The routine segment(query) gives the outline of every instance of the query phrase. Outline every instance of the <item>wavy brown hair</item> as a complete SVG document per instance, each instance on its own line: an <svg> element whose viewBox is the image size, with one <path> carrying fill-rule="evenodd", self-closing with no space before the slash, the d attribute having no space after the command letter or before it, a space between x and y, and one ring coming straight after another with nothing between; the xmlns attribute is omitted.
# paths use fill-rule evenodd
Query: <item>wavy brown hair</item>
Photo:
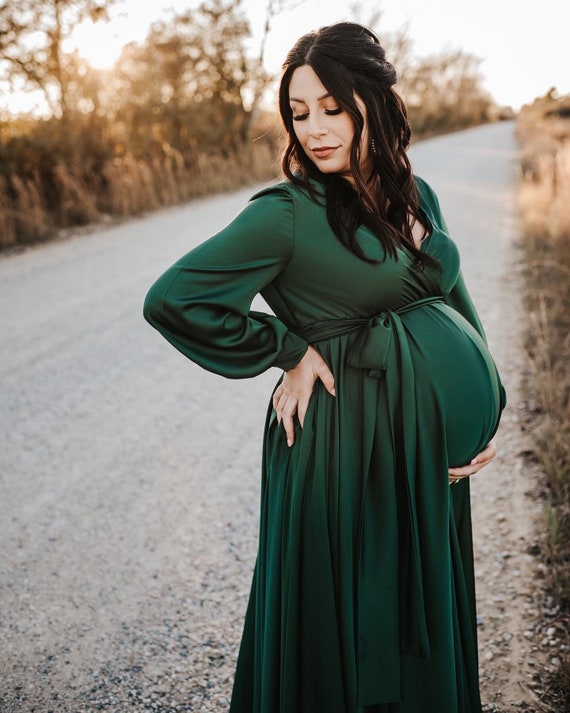
<svg viewBox="0 0 570 713"><path fill-rule="evenodd" d="M325 184L328 221L338 238L360 258L370 261L364 254L356 238L356 231L361 224L367 226L383 245L387 254L397 258L397 246L404 246L415 256L418 266L435 261L415 246L409 217L430 229L429 221L420 208L418 195L407 153L411 138L411 132L404 103L393 87L397 78L395 69L386 59L386 54L377 37L370 29L355 23L341 22L301 36L284 61L279 91L279 109L287 135L287 142L282 157L282 170L290 181L307 189L311 197L317 198L311 186L311 178ZM306 155L295 134L289 96L289 87L294 70L306 64L311 67L327 90L352 119L355 131L351 148L350 165L354 186L339 175L322 173ZM361 164L361 138L366 120L370 139L374 139L375 151L369 151L374 166L372 176L363 175ZM359 96L366 108L366 119L355 101L355 94Z"/></svg>

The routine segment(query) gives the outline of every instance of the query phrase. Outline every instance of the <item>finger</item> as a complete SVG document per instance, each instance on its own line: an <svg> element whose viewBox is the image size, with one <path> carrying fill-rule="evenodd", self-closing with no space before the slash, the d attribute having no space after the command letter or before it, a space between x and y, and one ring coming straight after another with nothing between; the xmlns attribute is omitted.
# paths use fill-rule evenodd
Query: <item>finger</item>
<svg viewBox="0 0 570 713"><path fill-rule="evenodd" d="M323 363L319 365L315 371L315 373L322 382L326 389L330 394L334 396L336 395L335 388L335 384L334 377L327 364L323 360Z"/></svg>
<svg viewBox="0 0 570 713"><path fill-rule="evenodd" d="M495 444L491 444L480 454L476 458L477 462L484 462L489 463L497 454L497 448Z"/></svg>
<svg viewBox="0 0 570 713"><path fill-rule="evenodd" d="M454 473L452 476L451 472L452 470L456 471L461 469L450 469L449 474L449 480L450 484L455 484L470 477L474 473L466 472L462 474L458 474Z"/></svg>
<svg viewBox="0 0 570 713"><path fill-rule="evenodd" d="M280 385L274 392L272 401L274 410L277 410L277 406L282 395L284 390L282 385Z"/></svg>
<svg viewBox="0 0 570 713"><path fill-rule="evenodd" d="M483 459L481 454L480 454L475 458L467 465L455 468L450 468L448 472L460 476L472 475L476 473L482 468L486 466L493 458L488 458Z"/></svg>
<svg viewBox="0 0 570 713"><path fill-rule="evenodd" d="M449 468L448 472L451 477L458 478L466 477L472 475L478 471L482 466L466 466L455 468Z"/></svg>
<svg viewBox="0 0 570 713"><path fill-rule="evenodd" d="M472 475L479 471L483 467L487 465L497 455L497 448L495 440L493 438L486 447L478 455L474 457L470 463L464 466L452 468L449 469L449 474L452 475L462 477Z"/></svg>
<svg viewBox="0 0 570 713"><path fill-rule="evenodd" d="M495 440L493 439L471 462L470 465L473 465L477 463L488 463L496 456L497 452L497 448Z"/></svg>
<svg viewBox="0 0 570 713"><path fill-rule="evenodd" d="M303 427L305 416L308 409L309 404L310 400L310 394L308 398L301 398L298 403L297 408L297 414L301 427Z"/></svg>
<svg viewBox="0 0 570 713"><path fill-rule="evenodd" d="M284 415L289 407L289 401L291 397L283 391L278 399L277 403L274 407L277 415L278 424L280 424L282 420ZM296 406L295 402L291 407L293 414Z"/></svg>
<svg viewBox="0 0 570 713"><path fill-rule="evenodd" d="M287 414L283 416L283 426L286 434L287 444L290 448L294 444L295 440L294 425L294 421L293 416Z"/></svg>
<svg viewBox="0 0 570 713"><path fill-rule="evenodd" d="M281 406L282 395L278 396L274 396L273 401L273 407L275 411L277 416L277 420L278 424L280 424L282 419L282 404Z"/></svg>
<svg viewBox="0 0 570 713"><path fill-rule="evenodd" d="M299 406L296 398L284 395L286 399L286 402L282 411L282 421L284 430L285 430L288 446L292 446L295 441L294 416Z"/></svg>
<svg viewBox="0 0 570 713"><path fill-rule="evenodd" d="M464 467L458 467L450 468L449 467L448 472L451 477L460 477L468 474L466 470L467 466Z"/></svg>
<svg viewBox="0 0 570 713"><path fill-rule="evenodd" d="M464 466L456 468L450 468L448 471L451 476L458 477L464 477L473 475L483 468L488 463L484 462L471 465Z"/></svg>

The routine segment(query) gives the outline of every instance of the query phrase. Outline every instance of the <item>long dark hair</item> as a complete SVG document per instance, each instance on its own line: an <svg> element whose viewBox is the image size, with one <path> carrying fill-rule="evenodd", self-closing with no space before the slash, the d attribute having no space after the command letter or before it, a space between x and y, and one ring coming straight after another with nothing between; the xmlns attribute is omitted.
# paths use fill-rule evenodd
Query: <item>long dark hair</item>
<svg viewBox="0 0 570 713"><path fill-rule="evenodd" d="M285 60L279 91L279 109L287 135L287 143L282 156L282 170L289 180L306 188L314 199L315 193L311 187L311 178L325 184L328 221L338 238L360 258L370 261L364 254L356 239L356 230L363 223L373 232L385 248L385 253L397 258L396 246L405 246L412 252L419 266L434 261L415 247L409 217L427 227L427 218L420 210L418 196L407 152L412 137L404 102L392 88L396 81L396 70L386 59L386 54L377 37L370 29L355 23L341 22L307 34L299 39ZM350 167L355 186L337 174L323 174L306 155L295 134L289 96L289 87L294 70L306 64L311 67L327 90L352 119L355 131L351 148ZM354 98L355 92L365 105L369 136L374 142L374 151L370 151L375 181L364 175L361 166L361 138L366 121Z"/></svg>

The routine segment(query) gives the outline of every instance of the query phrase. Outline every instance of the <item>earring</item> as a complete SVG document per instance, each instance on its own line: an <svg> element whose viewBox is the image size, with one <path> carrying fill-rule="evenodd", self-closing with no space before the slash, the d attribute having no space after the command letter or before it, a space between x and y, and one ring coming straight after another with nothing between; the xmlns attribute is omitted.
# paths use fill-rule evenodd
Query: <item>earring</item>
<svg viewBox="0 0 570 713"><path fill-rule="evenodd" d="M372 155L376 156L380 155L379 154L374 137L370 139L370 150L372 154Z"/></svg>

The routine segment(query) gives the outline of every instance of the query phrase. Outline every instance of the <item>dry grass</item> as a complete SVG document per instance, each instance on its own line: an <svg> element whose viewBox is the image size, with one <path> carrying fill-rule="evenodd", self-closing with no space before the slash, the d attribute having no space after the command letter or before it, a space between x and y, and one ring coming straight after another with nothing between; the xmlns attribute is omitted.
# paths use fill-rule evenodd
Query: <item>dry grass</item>
<svg viewBox="0 0 570 713"><path fill-rule="evenodd" d="M58 163L47 176L27 178L14 174L0 178L0 250L48 239L60 229L95 222L105 215L122 217L138 215L164 206L180 203L202 196L235 189L241 186L268 180L276 175L275 152L267 142L255 142L244 146L229 154L197 154L189 161L173 150L165 151L164 155L151 161L139 160L130 155L105 162L96 174L86 172L75 166Z"/></svg>
<svg viewBox="0 0 570 713"><path fill-rule="evenodd" d="M24 179L17 175L13 175L7 178L0 176L0 249L11 247L22 243L43 241L51 237L54 233L53 221L46 208L38 181L34 179Z"/></svg>
<svg viewBox="0 0 570 713"><path fill-rule="evenodd" d="M54 168L52 178L54 188L58 197L57 208L55 215L57 225L64 227L87 224L96 220L99 216L96 197L87 184L80 170L74 167L69 167L62 163L58 163Z"/></svg>
<svg viewBox="0 0 570 713"><path fill-rule="evenodd" d="M568 180L570 173L570 142L560 142L553 147L541 137L535 141L531 141L521 159L521 179L519 185L519 201L524 220L525 234L530 237L545 236L552 240L570 240L570 187ZM548 153L540 153L541 146Z"/></svg>
<svg viewBox="0 0 570 713"><path fill-rule="evenodd" d="M544 475L547 500L545 529L549 576L547 584L568 624L570 620L570 371L568 367L570 363L570 97L559 99L549 96L522 110L518 124L518 136L520 144L520 169L518 194L527 266L527 282L526 305L529 315L527 341L530 369L526 387L534 415L536 453ZM561 664L552 688L563 710L570 705L570 655Z"/></svg>

